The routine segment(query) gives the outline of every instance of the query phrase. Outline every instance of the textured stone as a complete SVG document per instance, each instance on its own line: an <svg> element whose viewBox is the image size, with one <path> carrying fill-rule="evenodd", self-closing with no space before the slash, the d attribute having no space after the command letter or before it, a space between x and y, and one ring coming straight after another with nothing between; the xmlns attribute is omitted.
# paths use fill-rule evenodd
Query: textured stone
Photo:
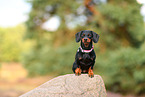
<svg viewBox="0 0 145 97"><path fill-rule="evenodd" d="M80 76L76 76L73 74L66 74L68 75L60 76L59 76L49 81L34 89L30 91L25 94L24 94L19 97L106 97L106 91L104 83L101 77L102 76L96 75L92 78L88 77L88 75L86 74L81 74Z"/></svg>

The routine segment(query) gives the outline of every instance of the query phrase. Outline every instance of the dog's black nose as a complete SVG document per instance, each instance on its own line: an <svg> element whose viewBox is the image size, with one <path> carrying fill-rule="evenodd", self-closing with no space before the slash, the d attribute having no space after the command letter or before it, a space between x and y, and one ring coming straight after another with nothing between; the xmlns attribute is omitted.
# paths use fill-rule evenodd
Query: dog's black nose
<svg viewBox="0 0 145 97"><path fill-rule="evenodd" d="M87 39L84 39L85 42L87 42Z"/></svg>

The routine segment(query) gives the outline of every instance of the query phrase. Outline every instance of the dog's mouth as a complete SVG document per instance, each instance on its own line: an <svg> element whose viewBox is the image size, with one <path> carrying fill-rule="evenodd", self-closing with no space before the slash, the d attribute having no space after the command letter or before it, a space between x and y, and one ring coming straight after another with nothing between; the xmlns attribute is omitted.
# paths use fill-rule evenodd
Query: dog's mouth
<svg viewBox="0 0 145 97"><path fill-rule="evenodd" d="M89 42L84 42L85 47L89 47Z"/></svg>

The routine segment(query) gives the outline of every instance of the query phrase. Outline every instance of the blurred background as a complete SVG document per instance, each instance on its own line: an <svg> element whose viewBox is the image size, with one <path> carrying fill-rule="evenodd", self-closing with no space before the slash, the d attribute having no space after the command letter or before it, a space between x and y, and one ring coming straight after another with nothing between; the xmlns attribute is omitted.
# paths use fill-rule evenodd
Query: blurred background
<svg viewBox="0 0 145 97"><path fill-rule="evenodd" d="M94 68L94 73L101 75L105 83L108 94L108 97L123 97L121 96L130 97L145 96L145 0L70 0L68 3L63 0L0 0L0 97L15 97L27 92L45 82L57 76L72 73L72 65L74 61L76 52L80 44L75 42L75 34L82 30L91 30L99 34L100 38L99 43L94 44L95 50L97 56L96 61Z"/></svg>

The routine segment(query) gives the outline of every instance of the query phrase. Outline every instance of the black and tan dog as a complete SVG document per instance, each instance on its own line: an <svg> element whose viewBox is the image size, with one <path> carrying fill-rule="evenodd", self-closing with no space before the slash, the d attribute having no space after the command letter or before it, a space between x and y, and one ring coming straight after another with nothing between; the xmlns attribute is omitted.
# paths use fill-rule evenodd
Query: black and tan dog
<svg viewBox="0 0 145 97"><path fill-rule="evenodd" d="M96 33L92 31L88 30L86 30L78 32L75 36L76 36L76 42L77 42L81 41L81 45L78 50L75 57L75 62L73 64L73 68L72 66L73 71L75 74L76 75L80 75L82 73L88 73L89 77L94 77L93 69L95 62L96 55L95 54L93 44L92 42L97 43L99 39L99 35Z"/></svg>

